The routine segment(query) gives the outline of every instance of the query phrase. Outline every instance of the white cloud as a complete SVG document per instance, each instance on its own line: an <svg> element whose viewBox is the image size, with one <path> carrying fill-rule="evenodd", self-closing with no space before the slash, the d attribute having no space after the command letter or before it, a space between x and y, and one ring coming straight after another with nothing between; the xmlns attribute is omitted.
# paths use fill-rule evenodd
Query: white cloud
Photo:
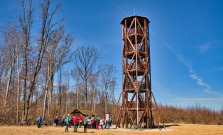
<svg viewBox="0 0 223 135"><path fill-rule="evenodd" d="M211 86L208 84L203 82L203 78L200 77L194 73L191 73L190 76L193 80L196 80L198 85L201 86L205 87L206 89L203 90L203 92L213 95L217 96L218 97L219 97L219 93L216 92L211 90Z"/></svg>
<svg viewBox="0 0 223 135"><path fill-rule="evenodd" d="M182 62L187 68L188 66L189 74L190 72L190 77L194 80L196 80L197 84L198 85L206 88L202 91L208 94L210 94L218 97L221 96L220 94L212 90L211 91L211 87L208 83L204 82L202 77L198 76L193 68L193 63L187 58L178 50L174 48L169 44L165 41L164 42L164 43L170 50L171 51L173 52L180 62Z"/></svg>

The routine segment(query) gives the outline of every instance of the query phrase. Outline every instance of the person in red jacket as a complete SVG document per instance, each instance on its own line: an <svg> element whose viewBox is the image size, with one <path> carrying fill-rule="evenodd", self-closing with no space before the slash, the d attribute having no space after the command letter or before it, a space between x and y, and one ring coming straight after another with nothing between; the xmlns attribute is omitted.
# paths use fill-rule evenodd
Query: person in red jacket
<svg viewBox="0 0 223 135"><path fill-rule="evenodd" d="M78 122L78 117L74 116L73 119L74 132L77 132Z"/></svg>
<svg viewBox="0 0 223 135"><path fill-rule="evenodd" d="M81 125L83 124L83 117L84 116L80 115L79 120L79 126L81 129Z"/></svg>

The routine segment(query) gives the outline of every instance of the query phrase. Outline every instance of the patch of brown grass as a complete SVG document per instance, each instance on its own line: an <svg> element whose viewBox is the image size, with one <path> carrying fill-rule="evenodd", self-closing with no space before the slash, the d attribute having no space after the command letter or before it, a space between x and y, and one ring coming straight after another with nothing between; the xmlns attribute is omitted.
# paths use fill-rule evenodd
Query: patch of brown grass
<svg viewBox="0 0 223 135"><path fill-rule="evenodd" d="M141 131L130 131L132 130L126 131L122 131L113 129L109 130L102 130L88 129L88 133L86 134L99 135L143 135L147 134L158 135L222 135L223 133L223 126L221 125L212 125L192 124L167 124L167 129L173 129L173 131L164 132L162 131L153 132L147 131L149 132ZM27 127L29 126L0 126L0 134L5 135L46 135L44 134L51 135L74 135L73 128L69 128L69 132L64 132L65 127L55 127L49 126L47 127L43 126L43 127L39 129L35 126ZM77 134L82 134L83 132L83 128L78 128L78 133L74 133Z"/></svg>

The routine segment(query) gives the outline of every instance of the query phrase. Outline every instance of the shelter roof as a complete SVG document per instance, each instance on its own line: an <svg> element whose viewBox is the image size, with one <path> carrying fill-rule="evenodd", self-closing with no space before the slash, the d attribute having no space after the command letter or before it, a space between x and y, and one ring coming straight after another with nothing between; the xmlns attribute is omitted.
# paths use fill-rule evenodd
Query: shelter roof
<svg viewBox="0 0 223 135"><path fill-rule="evenodd" d="M81 113L83 115L96 115L96 113L90 110L84 110L80 109L76 109L70 114Z"/></svg>

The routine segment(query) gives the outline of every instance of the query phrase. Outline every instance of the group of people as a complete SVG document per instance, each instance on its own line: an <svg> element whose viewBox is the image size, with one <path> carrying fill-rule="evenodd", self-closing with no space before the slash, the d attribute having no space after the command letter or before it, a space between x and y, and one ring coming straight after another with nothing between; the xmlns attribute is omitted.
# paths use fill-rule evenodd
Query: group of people
<svg viewBox="0 0 223 135"><path fill-rule="evenodd" d="M83 117L81 114L80 117L79 117L75 115L73 117L68 114L65 118L66 128L65 127L65 132L68 132L68 127L71 127L72 124L74 128L74 132L77 132L78 125L80 128L83 124L84 128L84 132L86 133L87 132L87 128L95 129L99 130L100 129L110 129L112 122L111 118L110 118L107 120L105 120L102 116L101 118L92 116L87 116Z"/></svg>
<svg viewBox="0 0 223 135"><path fill-rule="evenodd" d="M66 126L65 131L66 132L68 132L68 128L72 126L74 127L74 132L77 132L78 127L84 126L84 130L85 134L87 132L87 128L95 129L99 130L100 129L110 129L112 122L111 118L110 118L106 120L102 117L101 118L93 116L87 116L83 117L82 115L78 116L74 115L72 117L69 113L67 116L64 116L59 120L57 117L53 119L53 126L56 127L59 125L60 122L61 126ZM42 119L40 115L37 119L37 125L39 129L41 127L41 123Z"/></svg>

